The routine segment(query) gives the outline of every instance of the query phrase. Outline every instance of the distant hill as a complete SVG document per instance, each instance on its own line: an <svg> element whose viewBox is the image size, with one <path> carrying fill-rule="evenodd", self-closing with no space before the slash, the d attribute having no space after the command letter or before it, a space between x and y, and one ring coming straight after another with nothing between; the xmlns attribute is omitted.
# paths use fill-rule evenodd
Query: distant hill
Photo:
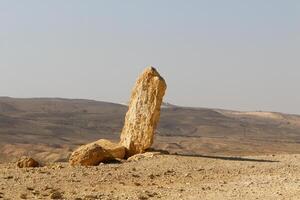
<svg viewBox="0 0 300 200"><path fill-rule="evenodd" d="M45 161L63 160L67 158L69 153L79 145L101 138L118 140L128 106L119 104L98 101L78 99L46 98L21 99L5 97L0 97L0 151L0 161L10 160L25 154L29 154ZM181 107L166 103L162 105L161 119L157 132L154 148L165 150L178 153L193 154L243 155L269 153L300 153L300 116L279 113L261 112L240 112L214 109Z"/></svg>

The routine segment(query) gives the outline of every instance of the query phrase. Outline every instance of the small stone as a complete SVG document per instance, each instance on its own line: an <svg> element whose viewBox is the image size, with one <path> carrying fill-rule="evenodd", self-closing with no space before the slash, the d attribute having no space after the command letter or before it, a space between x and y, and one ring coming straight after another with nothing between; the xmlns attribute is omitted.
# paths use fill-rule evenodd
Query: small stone
<svg viewBox="0 0 300 200"><path fill-rule="evenodd" d="M137 182L134 182L134 185L137 186L141 186L141 184Z"/></svg>
<svg viewBox="0 0 300 200"><path fill-rule="evenodd" d="M50 198L53 199L63 199L63 197L61 193L57 191L56 191L52 193L51 192Z"/></svg>
<svg viewBox="0 0 300 200"><path fill-rule="evenodd" d="M28 187L25 189L32 191L35 189L32 187Z"/></svg>
<svg viewBox="0 0 300 200"><path fill-rule="evenodd" d="M25 168L34 167L38 167L40 166L38 162L32 158L30 157L23 157L17 162L17 166L20 168Z"/></svg>
<svg viewBox="0 0 300 200"><path fill-rule="evenodd" d="M32 193L34 195L39 195L41 193L39 191L35 190L33 190Z"/></svg>
<svg viewBox="0 0 300 200"><path fill-rule="evenodd" d="M151 179L154 179L156 177L152 174L151 173L148 177Z"/></svg>
<svg viewBox="0 0 300 200"><path fill-rule="evenodd" d="M46 185L43 190L52 190L53 188L53 187Z"/></svg>
<svg viewBox="0 0 300 200"><path fill-rule="evenodd" d="M132 174L132 177L138 178L141 177L137 174Z"/></svg>
<svg viewBox="0 0 300 200"><path fill-rule="evenodd" d="M148 196L141 194L139 196L138 194L138 199L141 200L145 200L149 199Z"/></svg>
<svg viewBox="0 0 300 200"><path fill-rule="evenodd" d="M86 195L84 198L84 200L91 200L100 199L96 196L98 195Z"/></svg>
<svg viewBox="0 0 300 200"><path fill-rule="evenodd" d="M145 191L145 194L150 197L154 197L158 195L156 192Z"/></svg>
<svg viewBox="0 0 300 200"><path fill-rule="evenodd" d="M166 170L168 171L164 172L164 175L171 175L171 176L175 175L176 172L172 169L170 170Z"/></svg>
<svg viewBox="0 0 300 200"><path fill-rule="evenodd" d="M138 160L153 158L155 156L161 154L158 152L147 152L145 153L137 154L132 156L127 159L127 161L140 161Z"/></svg>

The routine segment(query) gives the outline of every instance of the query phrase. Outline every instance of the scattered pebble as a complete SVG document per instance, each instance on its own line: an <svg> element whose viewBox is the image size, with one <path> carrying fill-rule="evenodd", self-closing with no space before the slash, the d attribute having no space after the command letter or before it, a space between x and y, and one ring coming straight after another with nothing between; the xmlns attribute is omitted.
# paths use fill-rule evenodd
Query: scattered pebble
<svg viewBox="0 0 300 200"><path fill-rule="evenodd" d="M62 199L63 197L61 193L57 191L56 191L52 193L51 192L50 198L53 199Z"/></svg>

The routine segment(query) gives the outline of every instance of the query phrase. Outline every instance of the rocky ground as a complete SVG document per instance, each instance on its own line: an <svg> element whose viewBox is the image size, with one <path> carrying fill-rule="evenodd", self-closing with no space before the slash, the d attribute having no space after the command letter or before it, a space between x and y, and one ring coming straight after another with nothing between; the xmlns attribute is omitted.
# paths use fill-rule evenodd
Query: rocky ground
<svg viewBox="0 0 300 200"><path fill-rule="evenodd" d="M104 164L94 167L72 167L65 163L51 163L39 168L31 168L23 169L17 168L15 163L0 164L0 199L81 199L137 199L141 200L150 199L252 199L300 199L300 154L255 156L241 157L232 157L191 155L187 156L177 155L166 155L154 153L148 153L143 156L136 156L131 160Z"/></svg>

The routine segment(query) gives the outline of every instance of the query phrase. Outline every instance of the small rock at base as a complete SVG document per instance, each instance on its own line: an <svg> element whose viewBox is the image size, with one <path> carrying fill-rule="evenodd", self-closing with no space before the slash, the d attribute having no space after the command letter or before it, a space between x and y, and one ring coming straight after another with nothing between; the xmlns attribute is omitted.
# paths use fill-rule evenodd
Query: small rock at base
<svg viewBox="0 0 300 200"><path fill-rule="evenodd" d="M116 159L123 159L125 155L125 147L124 147L120 145L104 139L103 139L84 145L80 147L72 153L69 159L69 163L73 166L77 165L88 166L94 166L98 165L102 162L103 162Z"/></svg>
<svg viewBox="0 0 300 200"><path fill-rule="evenodd" d="M17 162L17 166L20 168L24 168L35 167L39 167L40 165L37 161L30 157L23 157Z"/></svg>
<svg viewBox="0 0 300 200"><path fill-rule="evenodd" d="M160 154L159 152L147 152L145 153L137 154L132 156L127 159L127 161L138 161L142 159L151 158L152 158L157 155L161 155Z"/></svg>

